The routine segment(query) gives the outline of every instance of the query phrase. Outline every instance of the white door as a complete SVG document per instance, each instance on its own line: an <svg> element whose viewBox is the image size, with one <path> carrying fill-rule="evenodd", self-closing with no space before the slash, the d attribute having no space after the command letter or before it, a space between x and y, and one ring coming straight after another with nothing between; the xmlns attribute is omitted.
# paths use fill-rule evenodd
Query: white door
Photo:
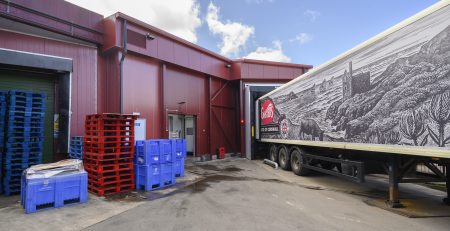
<svg viewBox="0 0 450 231"><path fill-rule="evenodd" d="M186 116L185 119L185 136L187 148L187 152L195 154L195 118L192 116Z"/></svg>

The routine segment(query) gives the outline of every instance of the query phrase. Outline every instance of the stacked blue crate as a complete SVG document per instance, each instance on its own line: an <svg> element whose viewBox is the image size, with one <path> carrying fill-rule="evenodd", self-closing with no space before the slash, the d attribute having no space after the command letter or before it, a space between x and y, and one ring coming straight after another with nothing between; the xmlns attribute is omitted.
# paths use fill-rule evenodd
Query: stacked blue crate
<svg viewBox="0 0 450 231"><path fill-rule="evenodd" d="M184 175L184 169L186 154L186 148L187 150L186 144L186 140L184 139L173 139L175 140L171 140L175 143L175 158L174 163L175 167L175 176L178 177L183 177Z"/></svg>
<svg viewBox="0 0 450 231"><path fill-rule="evenodd" d="M73 173L57 175L46 178L42 178L26 179L26 175L23 173L21 180L21 204L27 214L50 208L56 208L72 204L83 203L87 202L88 196L87 190L88 180L87 172L83 171Z"/></svg>
<svg viewBox="0 0 450 231"><path fill-rule="evenodd" d="M45 94L41 93L37 93L15 90L10 90L6 98L7 104L5 134L5 140L3 160L3 191L5 195L9 195L19 193L21 189L21 177L23 170L32 165L43 163L42 162L44 131Z"/></svg>
<svg viewBox="0 0 450 231"><path fill-rule="evenodd" d="M165 139L158 139L154 140L137 141L135 151L135 180L136 188L145 190L147 191L167 187L175 184L175 165L174 161L176 158L175 147L176 143L171 140Z"/></svg>
<svg viewBox="0 0 450 231"><path fill-rule="evenodd" d="M73 136L72 138L71 136L69 155L69 157L73 159L78 159L82 160L83 158L83 136Z"/></svg>
<svg viewBox="0 0 450 231"><path fill-rule="evenodd" d="M0 179L2 179L2 170L3 172L2 166L3 168L2 161L3 157L4 141L5 140L4 135L5 122L6 108L6 92L2 91L0 91ZM2 191L2 184L0 184L0 194Z"/></svg>

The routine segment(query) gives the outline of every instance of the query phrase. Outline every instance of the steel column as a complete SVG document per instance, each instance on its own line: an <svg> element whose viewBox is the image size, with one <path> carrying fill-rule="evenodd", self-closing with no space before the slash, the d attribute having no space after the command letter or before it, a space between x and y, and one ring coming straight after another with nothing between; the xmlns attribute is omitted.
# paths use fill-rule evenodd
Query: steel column
<svg viewBox="0 0 450 231"><path fill-rule="evenodd" d="M212 85L212 81L211 76L208 76L208 122L209 120L208 127L208 145L210 154L214 156L215 152L212 146L212 107L211 103L213 99L211 99L212 90L211 89Z"/></svg>
<svg viewBox="0 0 450 231"><path fill-rule="evenodd" d="M393 208L397 208L402 207L402 206L399 199L399 165L397 157L391 156L389 162L389 198L387 202L387 206Z"/></svg>

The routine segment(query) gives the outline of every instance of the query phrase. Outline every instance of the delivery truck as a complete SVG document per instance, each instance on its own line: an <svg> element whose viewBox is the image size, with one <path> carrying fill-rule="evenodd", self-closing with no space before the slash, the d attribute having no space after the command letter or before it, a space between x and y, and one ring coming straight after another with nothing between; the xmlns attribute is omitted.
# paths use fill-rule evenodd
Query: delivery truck
<svg viewBox="0 0 450 231"><path fill-rule="evenodd" d="M271 160L278 163L280 167L301 176L307 176L310 171L317 171L362 182L367 174L385 172L389 175L389 186L388 205L392 207L401 207L398 188L399 183L434 182L446 182L447 193L450 193L450 51L450 1L442 1L434 5L328 62L306 73L258 98L255 109L255 141L259 149L263 148ZM434 175L425 177L411 176L417 165L426 166ZM449 203L448 196L443 202Z"/></svg>

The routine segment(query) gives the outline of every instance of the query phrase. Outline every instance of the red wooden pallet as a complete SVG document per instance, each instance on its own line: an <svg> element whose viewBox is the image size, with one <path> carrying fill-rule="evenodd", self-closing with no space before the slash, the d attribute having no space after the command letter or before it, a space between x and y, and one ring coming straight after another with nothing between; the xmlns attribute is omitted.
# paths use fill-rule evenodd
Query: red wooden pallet
<svg viewBox="0 0 450 231"><path fill-rule="evenodd" d="M89 185L88 183L88 190L93 193L98 195L99 196L108 196L125 192L128 192L134 190L134 184L132 185L125 185L108 188L98 188L92 185Z"/></svg>
<svg viewBox="0 0 450 231"><path fill-rule="evenodd" d="M110 172L124 170L132 170L133 168L133 163L132 159L129 163L120 163L105 165L101 165L90 163L85 163L89 161L86 161L85 159L84 168L87 170L100 173Z"/></svg>
<svg viewBox="0 0 450 231"><path fill-rule="evenodd" d="M108 120L106 119L111 119L130 120L135 120L137 119L137 115L126 114L110 113L104 113L100 114L96 114L86 115L86 120L99 119Z"/></svg>
<svg viewBox="0 0 450 231"><path fill-rule="evenodd" d="M90 175L88 175L88 182L89 182L93 185L99 187L111 185L125 185L134 183L134 174L130 174L126 175L122 175L105 177L98 178Z"/></svg>
<svg viewBox="0 0 450 231"><path fill-rule="evenodd" d="M131 150L131 152L109 153L99 153L91 152L91 150L87 150L85 151L83 150L84 159L87 160L88 163L92 163L92 161L108 161L123 160L132 159L134 158L134 154Z"/></svg>
<svg viewBox="0 0 450 231"><path fill-rule="evenodd" d="M97 148L118 148L123 147L134 148L134 143L129 141L118 141L114 142L110 141L112 142L87 142L83 143L84 147Z"/></svg>
<svg viewBox="0 0 450 231"><path fill-rule="evenodd" d="M132 169L119 170L103 172L93 171L86 169L87 172L90 177L98 178L115 176L126 175L134 174L134 170Z"/></svg>

